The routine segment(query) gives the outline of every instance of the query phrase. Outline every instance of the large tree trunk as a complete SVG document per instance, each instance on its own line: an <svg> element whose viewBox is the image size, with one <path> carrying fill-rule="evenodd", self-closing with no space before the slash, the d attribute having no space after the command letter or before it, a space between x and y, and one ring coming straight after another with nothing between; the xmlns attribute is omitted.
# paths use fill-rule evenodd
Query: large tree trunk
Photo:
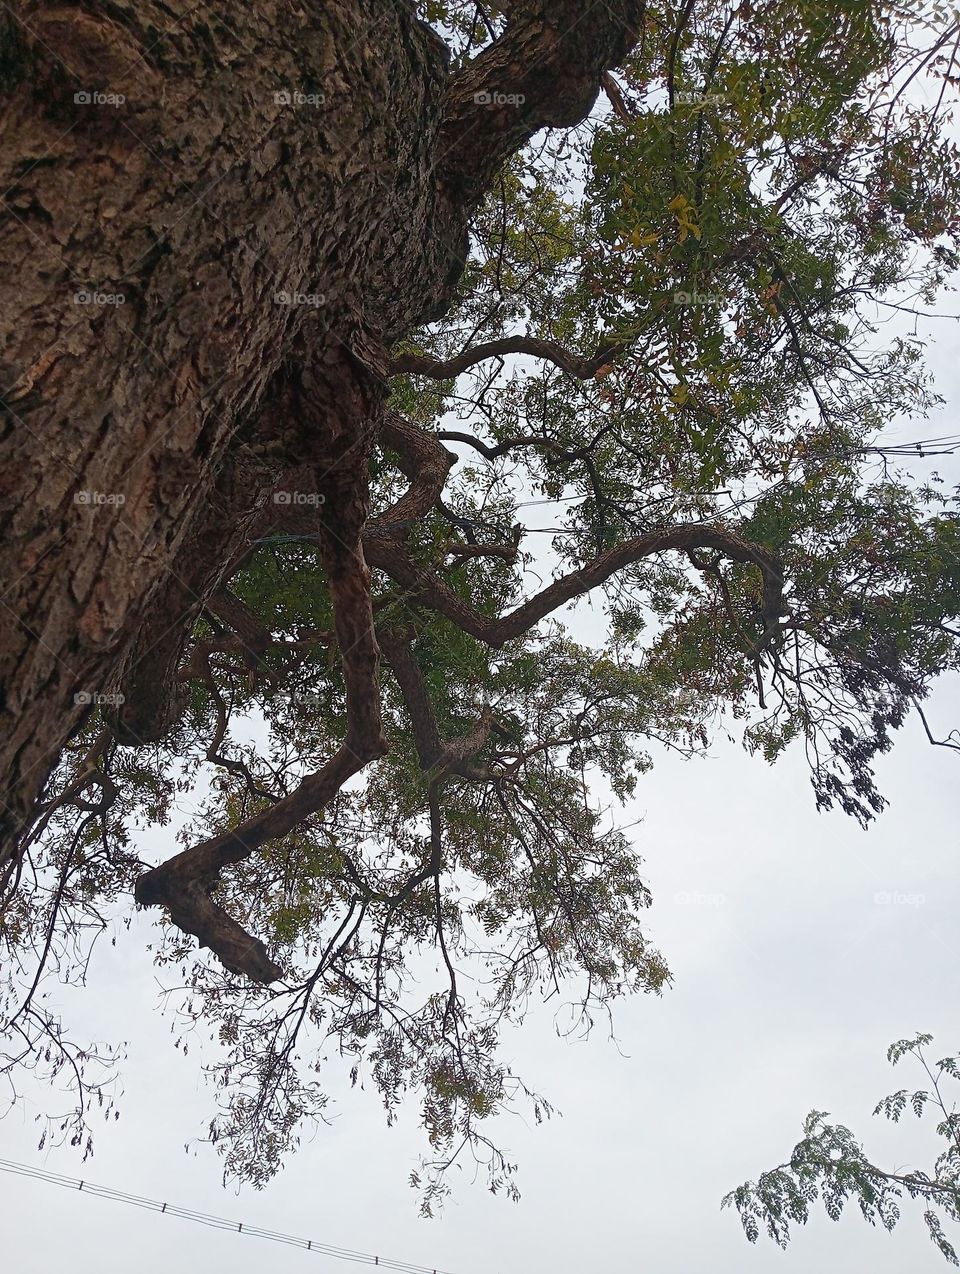
<svg viewBox="0 0 960 1274"><path fill-rule="evenodd" d="M0 20L0 181L6 194L2 220L0 552L0 863L9 852L64 743L83 720L89 697L124 690L120 735L126 743L163 732L163 705L150 700L179 657L184 626L243 547L258 508L281 472L293 464L340 465L352 449L372 446L383 400L387 346L443 307L462 269L468 218L499 163L541 125L574 123L590 108L601 72L629 47L639 3L528 5L504 38L457 77L451 77L445 48L405 0L253 0L220 15L184 0L86 0L81 6L24 0ZM490 87L522 96L523 105L476 106L476 92ZM366 508L362 483L352 494L360 514Z"/></svg>
<svg viewBox="0 0 960 1274"><path fill-rule="evenodd" d="M151 601L166 588L202 594L204 582L168 574L179 558L191 562L217 477L241 425L261 445L278 429L289 449L300 423L265 408L293 347L302 346L314 366L311 422L324 422L323 397L333 404L365 369L350 353L375 347L380 333L407 325L450 269L434 231L436 199L430 173L446 69L437 42L398 5L367 0L294 6L275 2L233 7L227 22L182 0L170 6L142 2L89 8L25 6L2 129L3 259L4 462L0 500L4 604L0 619L0 762L8 823L25 815L61 746L89 708L73 700L114 689L117 663L151 619ZM76 92L125 95L121 105L76 102ZM122 304L76 302L80 291L124 297ZM310 436L302 444L321 453L324 439ZM282 293L317 300L283 304Z"/></svg>

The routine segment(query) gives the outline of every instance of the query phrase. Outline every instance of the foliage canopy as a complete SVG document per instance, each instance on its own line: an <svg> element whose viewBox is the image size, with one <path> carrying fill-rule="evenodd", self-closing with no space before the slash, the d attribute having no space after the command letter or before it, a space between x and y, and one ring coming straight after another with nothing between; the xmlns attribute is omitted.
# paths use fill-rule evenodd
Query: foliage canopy
<svg viewBox="0 0 960 1274"><path fill-rule="evenodd" d="M650 741L695 754L732 722L767 762L802 740L819 808L838 807L864 824L883 808L872 764L939 674L959 666L960 534L957 499L935 473L915 481L906 462L939 444L900 445L883 432L936 407L917 334L889 322L931 306L960 262L960 157L947 128L957 83L958 17L944 6L838 0L727 4L688 0L647 6L637 43L582 126L544 132L507 164L476 216L456 301L442 317L391 352L389 411L371 467L371 513L362 544L371 567L386 753L307 816L207 880L216 905L263 941L262 981L203 958L180 926L165 923L158 961L187 975L184 1015L215 1034L221 1049L210 1067L221 1104L208 1135L224 1149L227 1173L263 1183L326 1101L317 1059L324 1038L377 1084L390 1113L408 1090L418 1091L431 1154L418 1183L427 1211L445 1189L443 1169L467 1148L488 1162L492 1188L513 1191L512 1166L486 1133L495 1111L526 1096L539 1117L550 1110L497 1056L498 1033L537 995L571 984L582 1026L627 991L661 992L670 974L641 926L651 896L633 843L608 822L599 793L625 798L650 764ZM117 921L142 873L141 829L171 827L184 848L244 835L349 741L350 687L334 598L318 544L325 511L317 485L274 495L274 521L203 612L182 662L177 720L159 745L119 743L109 702L94 709L48 785L16 871L3 880L10 1074L25 1064L75 1080L78 1107L60 1131L86 1146L89 1114L108 1090L113 1055L79 1048L35 996L42 977L83 978L90 941ZM427 2L418 8L465 67L528 6ZM577 641L559 609L590 591L604 611L604 638Z"/></svg>

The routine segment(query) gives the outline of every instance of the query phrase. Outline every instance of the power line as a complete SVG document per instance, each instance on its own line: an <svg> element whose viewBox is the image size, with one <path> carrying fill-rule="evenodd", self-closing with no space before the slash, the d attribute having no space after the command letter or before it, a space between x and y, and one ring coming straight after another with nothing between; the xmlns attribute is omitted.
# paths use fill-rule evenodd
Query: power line
<svg viewBox="0 0 960 1274"><path fill-rule="evenodd" d="M220 1229L254 1236L325 1255L335 1259L374 1266L407 1274L449 1274L448 1271L402 1262L267 1230L203 1213L176 1205L134 1195L79 1179L71 1178L39 1168L13 1161L0 1159L0 1170L76 1190L85 1194L113 1200Z"/></svg>

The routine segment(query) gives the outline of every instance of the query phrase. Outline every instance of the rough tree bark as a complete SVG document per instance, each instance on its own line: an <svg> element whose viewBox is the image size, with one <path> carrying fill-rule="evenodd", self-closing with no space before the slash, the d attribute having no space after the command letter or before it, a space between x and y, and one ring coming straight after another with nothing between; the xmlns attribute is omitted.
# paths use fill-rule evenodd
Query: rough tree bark
<svg viewBox="0 0 960 1274"><path fill-rule="evenodd" d="M313 465L339 523L324 549L332 586L349 612L337 621L358 630L359 684L376 669L376 640L361 641L365 614L361 537L367 508L365 457L378 440L392 345L415 325L443 313L464 265L469 218L504 160L542 126L576 124L591 107L603 73L631 48L643 6L638 0L515 4L504 36L455 75L440 39L416 18L413 0L253 0L222 15L184 0L85 0L71 5L18 0L0 18L0 249L6 266L0 284L0 433L4 459L0 479L0 866L15 853L19 834L66 740L90 712L81 695L123 694L115 731L125 744L162 737L188 626L249 545L271 491L291 466ZM360 754L374 756L382 746L372 702L357 742ZM155 879L141 900L161 898Z"/></svg>

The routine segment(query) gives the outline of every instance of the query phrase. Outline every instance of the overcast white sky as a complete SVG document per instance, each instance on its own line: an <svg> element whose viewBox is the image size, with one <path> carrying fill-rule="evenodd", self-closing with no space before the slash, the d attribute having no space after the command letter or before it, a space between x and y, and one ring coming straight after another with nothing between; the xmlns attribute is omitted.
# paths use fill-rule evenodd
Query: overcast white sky
<svg viewBox="0 0 960 1274"><path fill-rule="evenodd" d="M157 989L148 956L136 935L102 952L94 988L83 1003L92 1030L131 1040L121 1121L100 1132L94 1159L81 1169L75 1152L36 1152L37 1130L23 1109L0 1124L2 1155L260 1226L467 1274L642 1268L672 1274L708 1267L720 1272L870 1268L878 1273L943 1269L919 1218L909 1214L893 1236L871 1231L855 1212L837 1226L819 1215L784 1254L767 1242L751 1249L734 1214L718 1211L722 1192L780 1160L796 1141L801 1118L813 1105L854 1126L884 1164L928 1164L932 1136L910 1121L893 1130L869 1115L877 1098L912 1080L887 1066L882 1054L890 1039L930 1029L945 1053L957 1050L955 992L960 965L960 890L955 869L957 757L928 746L911 726L883 770L893 809L866 835L842 816L816 816L799 755L771 769L727 747L704 763L664 760L645 783L633 813L645 816L635 835L656 895L649 926L671 960L677 983L663 998L626 1001L617 1015L621 1052L598 1034L587 1045L562 1042L545 1012L507 1043L512 1061L565 1112L540 1129L501 1119L500 1134L521 1164L522 1202L512 1206L464 1180L440 1220L422 1222L405 1179L421 1147L414 1114L389 1131L374 1094L334 1087L340 1097L335 1124L319 1133L265 1191L223 1192L216 1155L206 1146L186 1156L183 1143L202 1129L210 1102L193 1053L186 1059L172 1048L167 1021L152 1013ZM28 1274L63 1267L80 1274L131 1267L158 1274L173 1266L285 1271L341 1263L5 1175L2 1194L5 1267ZM936 702L942 721L960 720L960 695L943 693ZM923 895L922 906L875 904L880 891ZM682 894L722 895L720 905L677 902Z"/></svg>
<svg viewBox="0 0 960 1274"><path fill-rule="evenodd" d="M960 756L927 745L919 721L911 719L878 770L892 807L865 833L841 814L817 815L801 751L793 750L773 768L720 741L707 761L662 754L625 814L655 897L647 928L666 956L676 982L663 997L623 1001L616 1015L618 1047L599 1029L587 1044L557 1039L551 1012L539 1011L504 1044L513 1067L563 1112L539 1128L515 1118L501 1118L495 1134L519 1164L520 1204L493 1197L465 1171L441 1217L424 1222L406 1180L424 1146L415 1106L390 1130L375 1092L348 1089L342 1064L333 1059L328 1076L334 1115L265 1190L223 1191L220 1159L209 1146L184 1151L209 1120L213 1104L194 1051L186 1058L172 1047L170 1020L157 1012L159 983L145 947L154 917L143 915L113 949L103 945L74 1018L86 1034L130 1041L120 1122L100 1131L92 1162L65 1148L37 1152L39 1129L26 1102L0 1122L0 1156L255 1225L463 1274L582 1274L586 1270L641 1270L656 1274L819 1273L824 1270L943 1271L948 1267L927 1237L918 1206L909 1204L893 1236L866 1226L854 1204L838 1225L819 1212L783 1254L766 1239L748 1246L735 1213L719 1211L723 1193L786 1158L811 1107L828 1111L863 1137L868 1151L885 1167L929 1167L936 1147L932 1120L890 1126L870 1113L885 1093L922 1084L905 1062L892 1071L884 1057L888 1042L924 1029L935 1034L934 1057L960 1052L955 1005L960 966L960 878L957 871ZM348 1267L329 1258L199 1226L5 1174L0 1179L4 1267L22 1274L93 1274L130 1268L153 1274L179 1268L283 1273ZM941 321L930 360L949 405L960 401L955 324ZM929 702L929 718L942 734L960 723L960 683L941 685ZM935 419L896 430L901 439L959 432L953 405ZM960 481L960 462L934 461L948 480ZM151 835L143 852L164 858L167 844ZM877 894L920 896L913 904L876 902Z"/></svg>

